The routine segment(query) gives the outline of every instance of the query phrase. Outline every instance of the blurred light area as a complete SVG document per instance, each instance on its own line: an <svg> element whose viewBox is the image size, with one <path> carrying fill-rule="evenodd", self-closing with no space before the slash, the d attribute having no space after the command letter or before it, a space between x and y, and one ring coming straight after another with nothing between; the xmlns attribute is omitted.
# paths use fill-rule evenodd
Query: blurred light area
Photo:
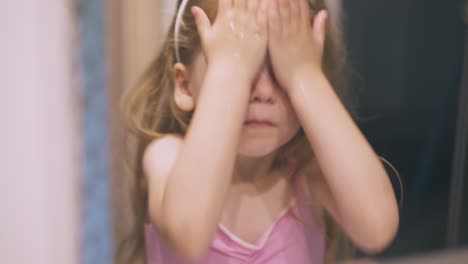
<svg viewBox="0 0 468 264"><path fill-rule="evenodd" d="M74 39L73 21L69 2L62 0L5 0L0 9L0 73L1 81L0 112L0 167L1 171L0 198L0 263L29 264L70 264L79 263L79 257L80 189L79 179L81 163L80 154L79 115L77 90L74 82L76 76L72 74L72 54Z"/></svg>

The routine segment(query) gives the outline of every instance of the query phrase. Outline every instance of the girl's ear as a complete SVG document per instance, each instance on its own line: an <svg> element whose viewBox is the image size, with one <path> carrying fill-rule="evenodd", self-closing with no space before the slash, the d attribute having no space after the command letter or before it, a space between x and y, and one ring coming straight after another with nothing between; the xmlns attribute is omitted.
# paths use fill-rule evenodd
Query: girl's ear
<svg viewBox="0 0 468 264"><path fill-rule="evenodd" d="M190 87L189 75L188 70L184 64L180 63L176 63L173 70L174 74L174 99L177 107L182 111L186 112L190 112L194 110L195 104L193 96Z"/></svg>

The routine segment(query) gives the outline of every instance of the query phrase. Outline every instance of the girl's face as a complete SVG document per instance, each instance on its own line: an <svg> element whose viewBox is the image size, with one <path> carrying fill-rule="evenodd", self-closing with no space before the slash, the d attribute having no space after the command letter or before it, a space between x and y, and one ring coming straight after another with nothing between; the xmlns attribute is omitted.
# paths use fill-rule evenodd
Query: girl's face
<svg viewBox="0 0 468 264"><path fill-rule="evenodd" d="M299 122L287 95L275 81L267 61L257 76L253 85L247 112L245 119L238 149L238 154L242 156L256 158L265 156L274 152L291 140L298 132L300 128ZM195 106L207 67L207 65L203 56L200 52L195 59L191 68L190 76L188 77L190 93L193 98ZM176 90L179 89L177 83L182 83L176 79Z"/></svg>

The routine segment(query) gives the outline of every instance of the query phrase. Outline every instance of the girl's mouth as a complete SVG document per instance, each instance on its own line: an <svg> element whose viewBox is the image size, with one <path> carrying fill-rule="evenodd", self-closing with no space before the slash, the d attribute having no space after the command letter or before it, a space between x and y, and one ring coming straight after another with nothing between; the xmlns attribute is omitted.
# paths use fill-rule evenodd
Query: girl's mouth
<svg viewBox="0 0 468 264"><path fill-rule="evenodd" d="M251 128L270 128L275 126L276 125L272 122L268 120L248 120L244 122L244 126Z"/></svg>

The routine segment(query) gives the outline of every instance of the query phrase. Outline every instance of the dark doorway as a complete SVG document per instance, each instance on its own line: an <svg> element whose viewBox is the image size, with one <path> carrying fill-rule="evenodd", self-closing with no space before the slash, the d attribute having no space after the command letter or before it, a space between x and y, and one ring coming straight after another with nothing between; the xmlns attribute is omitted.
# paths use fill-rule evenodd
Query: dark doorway
<svg viewBox="0 0 468 264"><path fill-rule="evenodd" d="M398 169L403 179L404 187L404 199L400 214L401 218L400 229L396 240L392 247L384 253L381 257L407 255L442 249L446 248L450 184L454 151L458 99L463 65L464 43L463 0L438 1L430 0L364 0L362 1L344 1L345 20L352 73L352 88L359 95L358 124L378 153L393 163ZM468 242L468 234L466 225L464 241ZM465 209L465 219L463 223L468 223Z"/></svg>

